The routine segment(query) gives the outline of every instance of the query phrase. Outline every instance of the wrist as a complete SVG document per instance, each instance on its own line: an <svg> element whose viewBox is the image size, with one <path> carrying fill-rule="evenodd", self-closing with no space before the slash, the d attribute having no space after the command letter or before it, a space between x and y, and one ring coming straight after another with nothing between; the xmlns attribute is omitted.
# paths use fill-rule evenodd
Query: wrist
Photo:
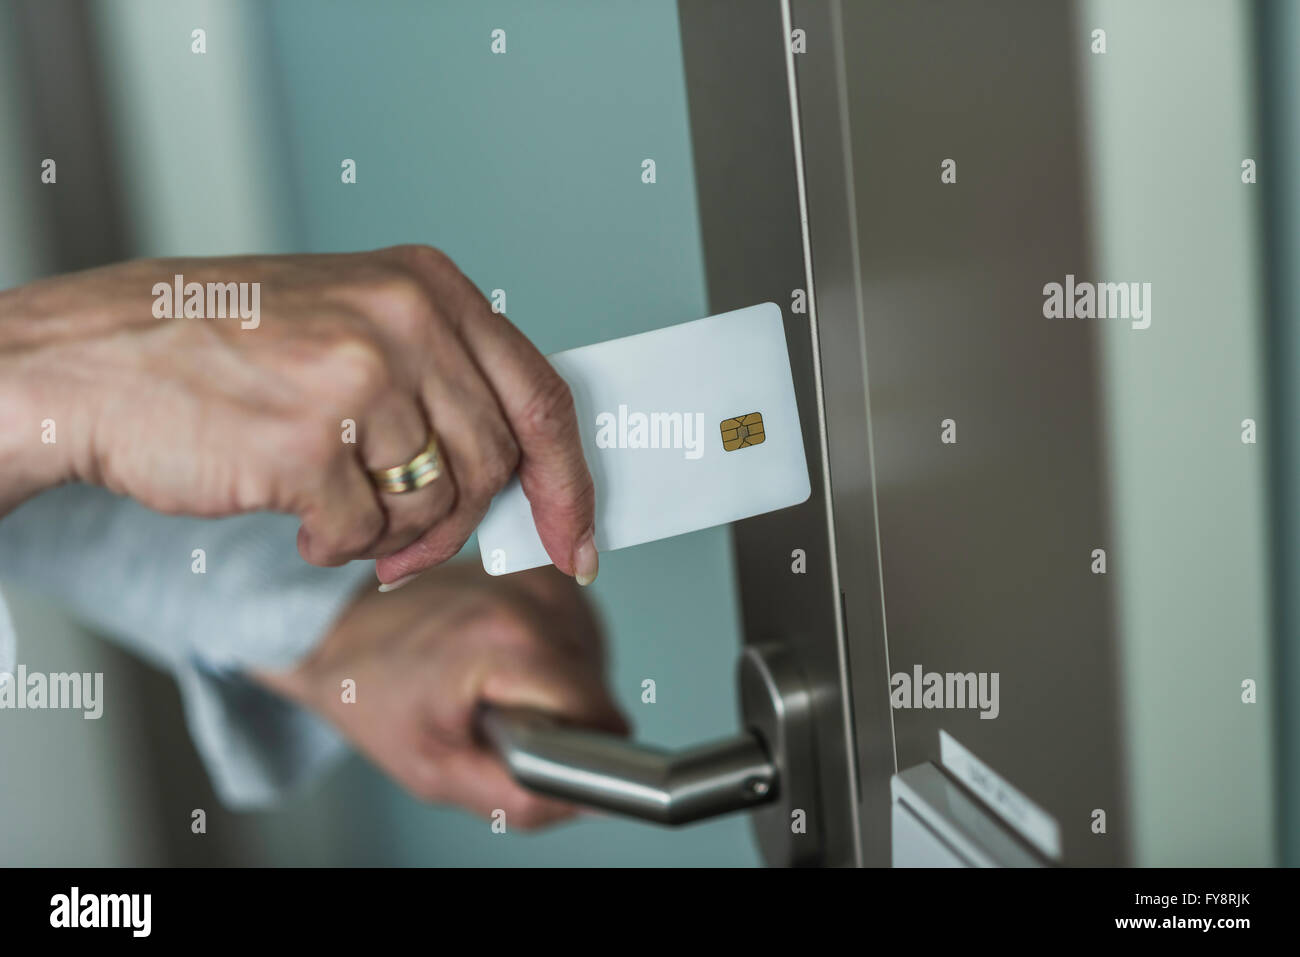
<svg viewBox="0 0 1300 957"><path fill-rule="evenodd" d="M77 292L71 279L64 277L42 280L0 292L0 514L31 495L71 480L98 482L98 471L93 460L96 417L105 392L117 371L99 348L119 324L111 309L87 307L93 298Z"/></svg>
<svg viewBox="0 0 1300 957"><path fill-rule="evenodd" d="M0 342L0 515L33 495L74 478L77 455L74 447L82 429L73 405L71 390L59 381L58 362L50 362L49 348L27 346L13 347Z"/></svg>
<svg viewBox="0 0 1300 957"><path fill-rule="evenodd" d="M272 670L256 667L246 669L245 675L256 684L293 703L312 710L317 710L313 705L306 676L299 667L282 670Z"/></svg>

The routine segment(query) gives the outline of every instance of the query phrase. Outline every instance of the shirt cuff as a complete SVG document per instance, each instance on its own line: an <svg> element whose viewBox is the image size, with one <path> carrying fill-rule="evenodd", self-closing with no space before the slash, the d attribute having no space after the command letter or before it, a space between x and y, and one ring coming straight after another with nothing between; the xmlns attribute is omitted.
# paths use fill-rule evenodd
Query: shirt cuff
<svg viewBox="0 0 1300 957"><path fill-rule="evenodd" d="M362 588L378 586L372 562L356 561L335 569L310 566L297 554L295 518L265 513L210 520L161 515L93 486L68 486L39 495L0 520L0 577L56 598L91 629L114 640L175 675L181 690L189 730L220 797L231 805L248 807L272 802L320 772L347 747L331 727L307 711L244 677L245 668L284 669L313 649ZM0 609L0 656L6 654L5 615Z"/></svg>
<svg viewBox="0 0 1300 957"><path fill-rule="evenodd" d="M190 733L220 800L230 808L247 809L272 805L314 780L349 751L346 742L331 726L305 709L262 688L237 672L219 674L198 663L175 670Z"/></svg>

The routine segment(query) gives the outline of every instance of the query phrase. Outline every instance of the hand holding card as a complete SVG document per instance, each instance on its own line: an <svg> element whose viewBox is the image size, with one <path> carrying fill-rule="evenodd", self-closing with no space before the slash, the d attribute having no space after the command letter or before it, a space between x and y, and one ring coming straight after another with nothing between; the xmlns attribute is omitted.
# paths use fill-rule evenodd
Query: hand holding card
<svg viewBox="0 0 1300 957"><path fill-rule="evenodd" d="M596 488L596 546L604 552L695 531L794 505L808 499L810 484L781 311L774 303L766 303L715 316L558 353L548 358L573 392L584 451ZM504 574L550 563L534 525L529 503L516 479L497 495L477 532L484 568L492 574Z"/></svg>

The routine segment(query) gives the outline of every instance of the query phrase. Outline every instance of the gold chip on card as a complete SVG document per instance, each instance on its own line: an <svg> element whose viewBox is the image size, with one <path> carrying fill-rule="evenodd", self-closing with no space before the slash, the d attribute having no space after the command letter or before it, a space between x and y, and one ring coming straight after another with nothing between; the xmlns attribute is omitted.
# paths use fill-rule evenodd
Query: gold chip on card
<svg viewBox="0 0 1300 957"><path fill-rule="evenodd" d="M720 424L721 435L724 450L730 451L762 443L765 439L763 419L761 413L755 412L738 417L724 420Z"/></svg>

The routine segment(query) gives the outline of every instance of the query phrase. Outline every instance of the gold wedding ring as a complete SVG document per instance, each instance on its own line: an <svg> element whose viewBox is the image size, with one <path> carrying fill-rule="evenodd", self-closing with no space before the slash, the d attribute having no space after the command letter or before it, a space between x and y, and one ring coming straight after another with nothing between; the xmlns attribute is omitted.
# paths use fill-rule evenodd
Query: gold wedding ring
<svg viewBox="0 0 1300 957"><path fill-rule="evenodd" d="M408 462L399 466L371 471L370 475L379 491L397 494L418 490L430 484L440 476L442 470L436 440L431 433L427 446L417 455Z"/></svg>

